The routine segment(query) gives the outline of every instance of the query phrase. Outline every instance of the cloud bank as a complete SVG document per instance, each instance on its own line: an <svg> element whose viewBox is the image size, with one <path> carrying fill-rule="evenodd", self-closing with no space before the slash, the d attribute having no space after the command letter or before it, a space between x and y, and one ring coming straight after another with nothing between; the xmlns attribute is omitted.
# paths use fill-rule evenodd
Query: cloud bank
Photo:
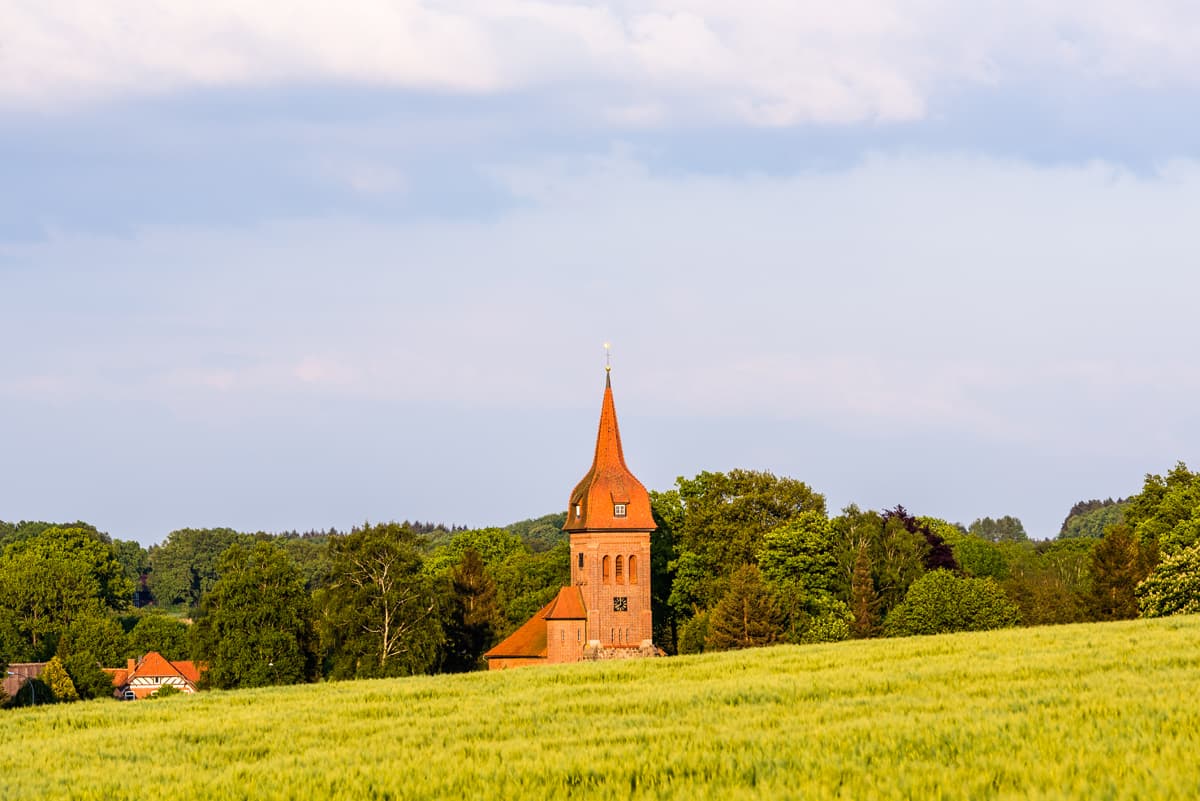
<svg viewBox="0 0 1200 801"><path fill-rule="evenodd" d="M634 127L697 121L772 126L923 119L933 97L975 86L1077 87L1192 88L1200 81L1200 11L1193 3L1162 0L1128 3L1111 0L958 3L950 0L851 0L839 3L691 0L598 3L539 0L364 0L339 6L322 1L141 0L116 4L71 0L9 0L0 6L0 102L16 107L67 108L115 97L173 92L204 87L267 86L290 83L351 83L468 94L545 92L580 115Z"/></svg>

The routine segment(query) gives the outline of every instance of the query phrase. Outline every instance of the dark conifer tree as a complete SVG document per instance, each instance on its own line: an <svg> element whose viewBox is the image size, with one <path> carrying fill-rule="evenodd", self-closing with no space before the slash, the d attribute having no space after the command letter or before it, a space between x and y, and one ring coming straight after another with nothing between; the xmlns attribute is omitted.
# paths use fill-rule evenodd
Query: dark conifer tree
<svg viewBox="0 0 1200 801"><path fill-rule="evenodd" d="M866 543L861 543L855 559L851 588L851 609L854 619L851 628L853 636L860 638L873 637L878 631L878 613L879 599L874 586L870 558Z"/></svg>
<svg viewBox="0 0 1200 801"><path fill-rule="evenodd" d="M465 672L481 668L482 655L493 643L499 618L499 610L495 583L487 573L482 556L473 548L467 548L451 575L451 609L445 628L446 637L444 669L449 672Z"/></svg>

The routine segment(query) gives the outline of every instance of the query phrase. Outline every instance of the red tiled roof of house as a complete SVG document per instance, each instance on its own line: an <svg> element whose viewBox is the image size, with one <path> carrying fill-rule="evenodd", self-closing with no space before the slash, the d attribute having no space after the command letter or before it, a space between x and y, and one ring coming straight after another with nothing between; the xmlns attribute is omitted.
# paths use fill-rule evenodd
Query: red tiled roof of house
<svg viewBox="0 0 1200 801"><path fill-rule="evenodd" d="M198 683L202 669L191 661L176 661L171 663L183 677L193 684Z"/></svg>
<svg viewBox="0 0 1200 801"><path fill-rule="evenodd" d="M175 676L187 679L176 665L168 660L159 653L153 651L146 654L137 664L133 671L131 671L128 678L131 680L136 677L160 677Z"/></svg>
<svg viewBox="0 0 1200 801"><path fill-rule="evenodd" d="M585 620L587 616L586 605L583 599L582 592L578 586L566 586L561 589L559 593L549 606L545 620Z"/></svg>
<svg viewBox="0 0 1200 801"><path fill-rule="evenodd" d="M540 609L533 617L498 644L484 654L485 658L546 658L548 650L547 645L547 634L546 615L554 604L554 600Z"/></svg>
<svg viewBox="0 0 1200 801"><path fill-rule="evenodd" d="M112 676L112 683L113 687L121 687L128 683L129 670L125 668L101 668L104 672Z"/></svg>
<svg viewBox="0 0 1200 801"><path fill-rule="evenodd" d="M564 530L571 532L589 530L652 530L656 528L652 517L648 492L625 464L611 386L611 375L607 375L593 464L590 470L572 491ZM625 517L616 517L614 507L617 503L625 505Z"/></svg>

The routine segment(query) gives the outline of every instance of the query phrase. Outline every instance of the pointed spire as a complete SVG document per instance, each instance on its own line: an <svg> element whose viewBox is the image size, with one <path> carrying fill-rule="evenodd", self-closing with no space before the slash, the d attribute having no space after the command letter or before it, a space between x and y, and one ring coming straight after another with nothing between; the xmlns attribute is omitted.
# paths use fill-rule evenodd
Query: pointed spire
<svg viewBox="0 0 1200 801"><path fill-rule="evenodd" d="M572 492L565 529L572 531L590 529L619 529L650 530L654 528L647 491L626 466L611 385L611 366L606 364L606 379L593 462L590 470Z"/></svg>

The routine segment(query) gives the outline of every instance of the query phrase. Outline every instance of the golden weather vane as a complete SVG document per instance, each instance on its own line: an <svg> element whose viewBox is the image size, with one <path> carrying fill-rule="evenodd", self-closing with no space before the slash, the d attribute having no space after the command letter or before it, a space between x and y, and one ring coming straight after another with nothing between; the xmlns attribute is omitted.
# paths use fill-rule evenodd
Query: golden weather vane
<svg viewBox="0 0 1200 801"><path fill-rule="evenodd" d="M605 341L604 345L606 362L606 372L611 372L611 344Z"/></svg>

